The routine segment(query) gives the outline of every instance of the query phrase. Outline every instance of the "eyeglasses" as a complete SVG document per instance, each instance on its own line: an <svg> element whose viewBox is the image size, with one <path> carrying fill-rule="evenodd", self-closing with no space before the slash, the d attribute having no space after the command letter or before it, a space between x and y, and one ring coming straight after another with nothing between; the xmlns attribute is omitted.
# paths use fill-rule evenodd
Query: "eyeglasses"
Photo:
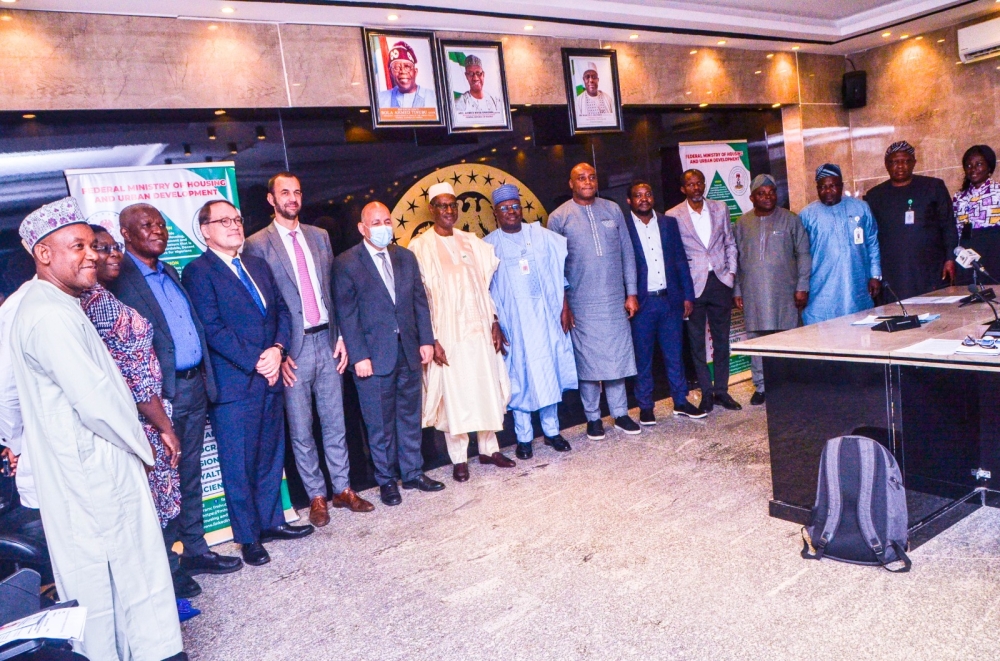
<svg viewBox="0 0 1000 661"><path fill-rule="evenodd" d="M431 205L439 209L444 209L457 210L458 206L457 202L445 203L433 203L432 201Z"/></svg>
<svg viewBox="0 0 1000 661"><path fill-rule="evenodd" d="M979 339L974 338L970 335L968 335L962 342L963 345L968 347L977 346L977 345L982 348L989 349L993 348L997 346L997 338L987 337Z"/></svg>
<svg viewBox="0 0 1000 661"><path fill-rule="evenodd" d="M116 242L112 244L92 246L96 253L97 252L103 255L110 255L115 252L123 254L124 250L123 244Z"/></svg>
<svg viewBox="0 0 1000 661"><path fill-rule="evenodd" d="M225 228L231 228L234 224L238 226L242 226L244 222L242 217L236 216L238 217L226 217L208 221L204 224L206 225L216 223L220 223Z"/></svg>
<svg viewBox="0 0 1000 661"><path fill-rule="evenodd" d="M522 205L518 203L508 205L500 206L496 207L500 213L505 214L511 212L518 211L522 209Z"/></svg>

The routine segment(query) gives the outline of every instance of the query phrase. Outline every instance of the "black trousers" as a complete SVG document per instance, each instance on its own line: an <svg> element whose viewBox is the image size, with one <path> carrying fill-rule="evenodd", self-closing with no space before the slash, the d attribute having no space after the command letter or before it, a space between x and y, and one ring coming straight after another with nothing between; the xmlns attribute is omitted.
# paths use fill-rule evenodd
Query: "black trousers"
<svg viewBox="0 0 1000 661"><path fill-rule="evenodd" d="M171 402L173 406L172 424L181 444L181 460L178 467L181 493L180 514L168 523L163 532L172 573L179 565L177 554L170 549L177 540L184 546L184 555L190 557L201 555L209 550L204 538L201 472L201 459L207 415L207 397L203 375L188 379L176 379L175 397Z"/></svg>
<svg viewBox="0 0 1000 661"><path fill-rule="evenodd" d="M729 339L733 301L733 289L725 285L715 276L714 272L710 272L704 291L694 302L694 309L687 322L687 330L698 381L704 399L709 393L718 394L726 393L728 389L730 349ZM713 344L714 383L707 364L705 330L707 321Z"/></svg>

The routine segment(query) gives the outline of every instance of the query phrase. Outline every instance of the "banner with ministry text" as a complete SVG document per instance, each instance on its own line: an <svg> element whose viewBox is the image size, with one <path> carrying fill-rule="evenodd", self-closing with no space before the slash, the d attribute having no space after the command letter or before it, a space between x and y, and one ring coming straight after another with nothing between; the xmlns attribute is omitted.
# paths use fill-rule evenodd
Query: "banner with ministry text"
<svg viewBox="0 0 1000 661"><path fill-rule="evenodd" d="M741 215L753 207L749 197L751 180L748 142L744 140L679 143L680 158L683 170L698 169L704 174L706 186L705 198L723 202L727 205L731 221L735 222ZM750 356L730 356L730 381L743 380L750 367ZM730 343L747 339L742 311L734 307L730 332ZM710 334L706 328L706 342L708 361L712 362L713 350Z"/></svg>
<svg viewBox="0 0 1000 661"><path fill-rule="evenodd" d="M79 203L89 223L104 226L118 241L122 241L118 219L119 213L127 206L138 203L150 204L158 210L167 224L168 242L161 260L175 267L179 272L206 249L197 221L197 212L205 202L214 199L225 199L239 209L234 162L227 162L68 170L64 171L70 193ZM232 539L215 436L207 421L201 459L204 529L207 542L212 545ZM298 520L298 516L291 504L286 484L283 480L281 494L286 521Z"/></svg>

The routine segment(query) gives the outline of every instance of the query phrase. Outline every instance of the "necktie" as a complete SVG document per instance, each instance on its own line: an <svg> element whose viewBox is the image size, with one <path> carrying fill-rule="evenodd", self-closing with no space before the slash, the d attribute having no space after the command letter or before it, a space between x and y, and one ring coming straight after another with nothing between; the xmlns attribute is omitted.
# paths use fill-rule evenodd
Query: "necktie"
<svg viewBox="0 0 1000 661"><path fill-rule="evenodd" d="M317 301L308 268L304 252L296 237L297 231L291 231L290 235L296 259L296 263L299 280L299 286L302 299L305 318L306 322L309 327L317 325L320 319L320 314Z"/></svg>
<svg viewBox="0 0 1000 661"><path fill-rule="evenodd" d="M381 261L381 268L384 282L394 303L395 303L394 278L385 250L376 253Z"/></svg>
<svg viewBox="0 0 1000 661"><path fill-rule="evenodd" d="M247 290L261 314L266 316L266 309L262 299L251 279L242 266L240 258L236 257L231 261L241 282Z"/></svg>

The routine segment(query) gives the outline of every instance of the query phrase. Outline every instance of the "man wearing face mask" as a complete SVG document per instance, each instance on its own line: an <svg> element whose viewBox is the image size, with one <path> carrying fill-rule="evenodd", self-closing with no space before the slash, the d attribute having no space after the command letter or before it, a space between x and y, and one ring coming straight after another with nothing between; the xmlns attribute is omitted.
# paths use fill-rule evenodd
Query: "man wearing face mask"
<svg viewBox="0 0 1000 661"><path fill-rule="evenodd" d="M346 508L353 512L369 512L375 507L351 490L342 398L342 375L348 364L348 353L337 328L331 280L333 253L326 230L300 223L299 214L302 204L301 183L293 173L280 172L268 181L268 201L274 209L274 222L246 240L245 253L266 261L292 317L292 327L287 358L282 366L288 423L296 465L310 499L310 523L321 528L329 523L326 482L320 468L316 442L313 436L313 398L320 416L324 454L334 493L331 503L335 508Z"/></svg>
<svg viewBox="0 0 1000 661"><path fill-rule="evenodd" d="M335 298L339 325L353 363L351 368L358 393L381 499L385 505L394 506L402 502L396 481L401 479L403 488L429 492L443 490L445 485L423 474L421 411L422 366L430 363L434 354L434 336L427 299L416 258L411 251L393 244L392 220L389 209L376 200L363 208L358 228L365 240L338 256L334 263Z"/></svg>

